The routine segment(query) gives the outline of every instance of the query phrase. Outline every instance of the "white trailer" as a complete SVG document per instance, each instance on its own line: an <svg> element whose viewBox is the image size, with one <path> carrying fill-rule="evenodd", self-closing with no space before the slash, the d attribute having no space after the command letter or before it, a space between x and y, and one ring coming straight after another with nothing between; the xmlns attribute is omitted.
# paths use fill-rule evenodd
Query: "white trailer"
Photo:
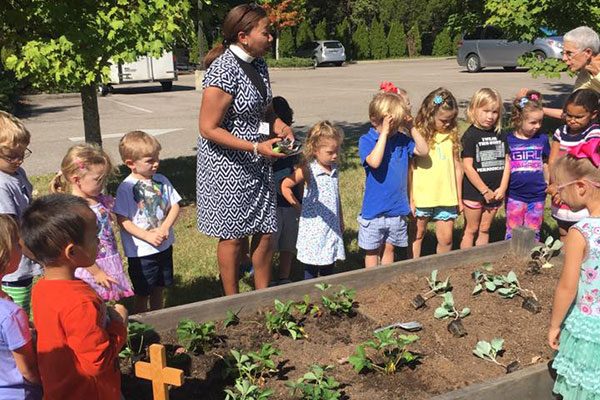
<svg viewBox="0 0 600 400"><path fill-rule="evenodd" d="M134 62L122 64L111 64L110 69L110 81L99 86L100 95L104 96L112 90L112 86L118 84L152 82L160 82L163 91L169 91L172 87L173 81L177 80L177 74L174 57L172 52L165 52L160 58L156 58L148 56L143 56Z"/></svg>

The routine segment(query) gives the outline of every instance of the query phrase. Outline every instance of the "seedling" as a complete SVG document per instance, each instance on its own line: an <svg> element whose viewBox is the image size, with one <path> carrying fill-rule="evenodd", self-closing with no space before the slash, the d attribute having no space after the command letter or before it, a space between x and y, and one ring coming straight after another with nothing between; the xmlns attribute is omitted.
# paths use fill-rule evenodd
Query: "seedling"
<svg viewBox="0 0 600 400"><path fill-rule="evenodd" d="M509 373L516 371L519 367L518 361L514 361L506 365L502 364L496 359L503 350L504 339L500 338L495 338L490 342L488 342L483 340L478 342L476 346L473 350L473 354L482 359L488 361L490 361L502 367Z"/></svg>
<svg viewBox="0 0 600 400"><path fill-rule="evenodd" d="M274 304L275 312L267 311L265 314L265 320L267 329L272 333L288 334L290 336L295 340L306 337L304 330L297 322L291 312L292 306L295 304L291 301L284 303L275 298Z"/></svg>
<svg viewBox="0 0 600 400"><path fill-rule="evenodd" d="M215 325L211 320L205 323L198 323L189 319L184 319L179 322L176 330L179 343L189 351L195 353L202 353L216 340Z"/></svg>
<svg viewBox="0 0 600 400"><path fill-rule="evenodd" d="M409 345L415 342L420 338L416 335L396 335L396 331L391 328L375 333L374 332L375 339L367 341L356 347L355 353L347 359L353 366L355 371L359 373L364 370L372 370L388 374L393 374L400 367L411 363L417 359L418 357L407 349ZM371 349L375 352L372 357L367 355L367 349Z"/></svg>
<svg viewBox="0 0 600 400"><path fill-rule="evenodd" d="M272 357L280 355L280 351L269 344L263 344L259 352L242 353L233 349L230 352L232 356L224 358L225 363L227 367L226 371L227 375L235 377L238 380L246 380L252 385L256 385L260 387L264 386L266 377L278 371L275 362Z"/></svg>
<svg viewBox="0 0 600 400"><path fill-rule="evenodd" d="M237 325L239 324L240 320L239 315L238 317L239 311L236 313L232 312L231 310L227 310L226 315L226 317L224 321L224 326L227 327Z"/></svg>
<svg viewBox="0 0 600 400"><path fill-rule="evenodd" d="M345 315L353 315L354 299L356 293L354 289L347 289L346 287L342 286L340 290L336 292L330 297L322 295L321 299L324 307L330 311L330 313L338 316ZM323 291L325 291L331 287L327 284L317 284L316 287Z"/></svg>
<svg viewBox="0 0 600 400"><path fill-rule="evenodd" d="M437 308L434 313L434 318L441 319L454 318L448 325L448 330L456 337L462 337L468 334L467 333L462 323L461 319L469 315L470 313L470 309L465 307L460 312L456 309L452 293L451 292L447 292L442 295L444 300L440 307Z"/></svg>
<svg viewBox="0 0 600 400"><path fill-rule="evenodd" d="M305 295L302 302L299 302L295 304L296 309L303 315L319 316L321 315L321 311L318 306L310 301L310 297L309 295Z"/></svg>
<svg viewBox="0 0 600 400"><path fill-rule="evenodd" d="M302 146L301 142L297 140L293 141L286 138L273 145L273 152L278 153L282 153L287 155L291 155L299 153Z"/></svg>
<svg viewBox="0 0 600 400"><path fill-rule="evenodd" d="M536 274L540 272L540 268L552 268L553 264L549 262L553 256L562 248L563 244L559 239L555 239L550 235L543 244L533 247L530 254L533 262L531 262L528 264L530 272Z"/></svg>
<svg viewBox="0 0 600 400"><path fill-rule="evenodd" d="M270 389L262 389L255 385L252 385L248 380L242 379L237 379L234 387L235 391L229 389L225 389L226 396L225 400L265 400L269 398L274 392Z"/></svg>
<svg viewBox="0 0 600 400"><path fill-rule="evenodd" d="M438 270L432 270L430 278L426 278L430 289L429 291L423 294L418 294L411 302L415 309L423 307L429 299L433 297L438 294L444 293L451 289L450 281L448 276L445 281L438 281L437 278Z"/></svg>
<svg viewBox="0 0 600 400"><path fill-rule="evenodd" d="M135 321L129 321L127 328L128 333L126 345L119 354L119 357L124 359L131 358L133 360L142 356L149 345L157 341L158 335L152 326Z"/></svg>
<svg viewBox="0 0 600 400"><path fill-rule="evenodd" d="M309 372L295 381L286 383L286 384L291 390L291 395L295 396L298 391L301 395L301 399L308 400L336 400L341 398L342 394L339 390L340 385L333 376L326 376L325 372L334 368L331 366L326 366L312 365Z"/></svg>
<svg viewBox="0 0 600 400"><path fill-rule="evenodd" d="M472 274L473 279L475 280L476 284L472 292L472 296L478 294L482 292L484 288L489 292L493 292L500 287L504 287L503 286L505 282L502 275L487 273L491 270L487 270L488 272L474 271Z"/></svg>
<svg viewBox="0 0 600 400"><path fill-rule="evenodd" d="M483 273L479 271L474 271L472 275L476 282L476 285L472 293L474 295L480 293L484 287L490 292L497 292L502 298L512 298L517 295L518 295L524 299L522 307L533 313L537 313L541 311L541 307L535 294L532 290L522 288L514 271L510 271L507 275L495 275Z"/></svg>

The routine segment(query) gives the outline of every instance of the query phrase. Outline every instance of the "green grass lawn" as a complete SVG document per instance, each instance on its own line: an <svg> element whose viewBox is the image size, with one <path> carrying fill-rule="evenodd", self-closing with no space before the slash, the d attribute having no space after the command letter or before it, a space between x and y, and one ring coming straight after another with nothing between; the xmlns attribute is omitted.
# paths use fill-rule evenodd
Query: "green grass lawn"
<svg viewBox="0 0 600 400"><path fill-rule="evenodd" d="M166 306L174 306L221 296L221 288L216 260L216 248L217 240L201 234L196 230L195 195L195 157L181 157L161 161L160 172L169 178L183 198L181 215L175 227L176 243L174 247L175 285L166 292ZM357 246L357 223L356 218L360 210L364 188L364 172L358 157L358 139L369 127L364 124L341 124L346 136L344 145L340 176L340 187L346 227L344 234L346 249L346 260L337 264L337 271L344 271L362 268L364 255ZM500 211L492 227L491 241L503 240L504 235L504 212ZM48 185L51 175L30 177L34 187L36 196L42 195L48 192ZM424 242L423 255L435 253L435 236L432 223ZM556 237L557 231L556 224L547 210L541 236L552 235ZM462 234L463 220L461 215L456 222L454 233L454 248L458 248ZM128 172L123 166L120 171L121 178L116 178L109 183L108 192L114 195L118 183ZM241 291L251 290L251 280L244 278L241 284ZM293 272L294 281L302 278L302 272L296 267ZM464 131L466 125L460 124ZM274 265L278 264L275 258Z"/></svg>

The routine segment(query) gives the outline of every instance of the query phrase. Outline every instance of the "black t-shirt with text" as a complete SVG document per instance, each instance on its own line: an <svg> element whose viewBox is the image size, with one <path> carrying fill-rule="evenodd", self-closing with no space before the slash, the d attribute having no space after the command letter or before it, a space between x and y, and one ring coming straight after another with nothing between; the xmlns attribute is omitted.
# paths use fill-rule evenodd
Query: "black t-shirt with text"
<svg viewBox="0 0 600 400"><path fill-rule="evenodd" d="M490 190L494 191L500 186L504 170L507 151L505 141L493 130L483 130L471 125L465 132L461 139L462 149L461 158L469 157L473 159L473 166ZM462 195L463 199L472 201L485 202L484 198L468 179L465 174L463 181L462 190Z"/></svg>

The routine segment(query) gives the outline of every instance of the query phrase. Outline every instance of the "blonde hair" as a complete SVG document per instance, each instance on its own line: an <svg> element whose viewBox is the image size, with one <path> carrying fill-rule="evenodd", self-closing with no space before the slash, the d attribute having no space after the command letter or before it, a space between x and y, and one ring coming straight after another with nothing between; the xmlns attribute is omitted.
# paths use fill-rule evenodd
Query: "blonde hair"
<svg viewBox="0 0 600 400"><path fill-rule="evenodd" d="M312 126L309 131L304 146L304 165L314 160L316 151L319 147L323 140L333 140L337 142L337 144L341 146L344 136L343 130L326 120L325 121L321 121Z"/></svg>
<svg viewBox="0 0 600 400"><path fill-rule="evenodd" d="M136 161L142 158L158 154L162 148L157 139L153 136L141 131L137 130L126 133L120 140L119 145L119 151L122 161L126 163L126 160Z"/></svg>
<svg viewBox="0 0 600 400"><path fill-rule="evenodd" d="M18 226L14 218L8 214L0 214L0 273L4 273L10 261L11 255L15 246L19 239L19 231Z"/></svg>
<svg viewBox="0 0 600 400"><path fill-rule="evenodd" d="M114 167L110 158L104 150L97 145L88 143L73 146L68 150L61 163L61 169L52 180L50 184L50 191L53 193L66 193L69 187L71 177L76 176L83 177L89 171L89 167L95 165L104 165L106 173L103 177L103 183L105 184L108 178L115 173Z"/></svg>
<svg viewBox="0 0 600 400"><path fill-rule="evenodd" d="M561 157L553 164L551 171L552 181L559 183L565 183L572 180L583 179L587 179L593 182L600 184L600 168L598 168L587 158L577 158L568 154ZM600 153L600 145L595 148L595 153Z"/></svg>
<svg viewBox="0 0 600 400"><path fill-rule="evenodd" d="M435 148L435 136L437 132L435 125L435 115L440 110L454 112L454 117L447 131L453 145L453 152L455 157L458 157L460 148L458 133L457 119L458 113L458 104L452 93L446 89L441 87L428 94L423 101L415 119L415 127L422 135L428 144L430 149Z"/></svg>
<svg viewBox="0 0 600 400"><path fill-rule="evenodd" d="M388 115L392 116L392 122L390 128L391 133L396 132L405 121L406 118L410 113L404 97L399 94L391 92L380 92L374 96L369 105L369 118L374 125L381 125L385 116Z"/></svg>
<svg viewBox="0 0 600 400"><path fill-rule="evenodd" d="M542 97L541 93L536 91L531 90L526 92L526 96L517 98L513 102L513 108L511 116L511 124L514 129L520 128L522 124L525 119L526 114L532 111L543 111Z"/></svg>
<svg viewBox="0 0 600 400"><path fill-rule="evenodd" d="M22 146L25 147L30 144L30 133L24 125L21 120L11 114L4 111L0 111L0 145L4 145L10 147Z"/></svg>
<svg viewBox="0 0 600 400"><path fill-rule="evenodd" d="M494 131L497 133L501 133L502 123L503 103L500 95L498 91L492 88L481 88L475 92L471 99L466 112L466 118L468 123L474 125L480 129L485 129L479 125L479 124L475 117L475 111L490 104L496 103L498 110L498 118L496 122Z"/></svg>

